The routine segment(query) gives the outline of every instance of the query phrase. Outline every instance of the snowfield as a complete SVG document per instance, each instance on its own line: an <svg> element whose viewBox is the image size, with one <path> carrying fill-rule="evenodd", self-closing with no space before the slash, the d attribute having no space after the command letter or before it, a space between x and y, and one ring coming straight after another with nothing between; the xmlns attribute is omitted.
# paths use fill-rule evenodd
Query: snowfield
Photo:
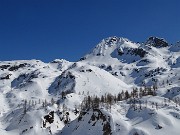
<svg viewBox="0 0 180 135"><path fill-rule="evenodd" d="M125 38L114 37L110 37L103 40L89 53L76 62L71 62L61 59L57 59L49 63L45 63L39 60L0 61L0 134L3 135L156 135L180 135L180 131L179 127L180 123L180 42L170 46L164 39L153 37L148 38L144 43L135 43ZM88 98L96 99L100 99L101 101L98 106L87 107L86 101ZM109 94L116 98L123 93L127 98L121 97L121 101L115 98L113 101L104 98ZM146 88L148 94L141 95ZM151 94L151 89L156 89L155 93ZM106 102L103 100L111 101L111 103ZM136 90L137 95L133 95Z"/></svg>

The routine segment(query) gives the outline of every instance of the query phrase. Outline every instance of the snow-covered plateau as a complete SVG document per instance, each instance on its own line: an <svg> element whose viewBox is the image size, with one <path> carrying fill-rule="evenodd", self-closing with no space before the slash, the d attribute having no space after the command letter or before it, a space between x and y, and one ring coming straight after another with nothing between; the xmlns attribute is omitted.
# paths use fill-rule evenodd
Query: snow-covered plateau
<svg viewBox="0 0 180 135"><path fill-rule="evenodd" d="M89 53L76 62L70 62L63 59L57 59L49 63L45 63L39 60L27 60L5 61L0 61L0 135L157 135L180 135L180 43L170 44L164 39L156 37L151 37L142 43L135 43L126 38L110 37L103 40Z"/></svg>

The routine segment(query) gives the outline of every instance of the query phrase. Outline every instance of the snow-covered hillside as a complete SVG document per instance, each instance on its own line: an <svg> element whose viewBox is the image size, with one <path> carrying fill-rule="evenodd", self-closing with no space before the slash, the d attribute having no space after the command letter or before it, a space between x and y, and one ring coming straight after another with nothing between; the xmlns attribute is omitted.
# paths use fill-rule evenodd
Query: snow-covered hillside
<svg viewBox="0 0 180 135"><path fill-rule="evenodd" d="M178 127L180 124L180 43L178 42L171 46L166 40L155 37L150 37L143 43L135 43L126 38L110 37L103 40L89 53L76 62L71 62L61 59L57 59L49 63L45 63L39 60L0 61L0 133L3 135L46 135L50 134L57 135L112 135L151 135L156 134L163 135L167 135L171 134L176 135L180 134ZM85 100L91 98L90 102L92 107L87 107ZM94 107L92 99L97 100L99 104ZM113 100L107 100L109 94L113 96ZM151 89L156 91L152 93ZM145 91L146 94L141 94ZM123 95L126 97L119 97ZM106 100L111 102L105 102Z"/></svg>

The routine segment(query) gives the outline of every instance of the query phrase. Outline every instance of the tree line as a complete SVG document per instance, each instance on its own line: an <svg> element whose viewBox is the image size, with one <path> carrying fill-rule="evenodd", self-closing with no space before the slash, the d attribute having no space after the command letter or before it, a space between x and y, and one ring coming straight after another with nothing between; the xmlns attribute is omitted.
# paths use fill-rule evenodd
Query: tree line
<svg viewBox="0 0 180 135"><path fill-rule="evenodd" d="M117 95L113 95L109 93L106 94L99 97L97 95L91 96L89 95L85 96L84 100L82 101L80 109L82 110L93 109L99 109L100 107L104 107L108 110L111 111L111 106L119 101L121 101L126 100L130 105L130 107L134 108L134 110L140 109L140 110L142 109L142 105L147 108L147 105L150 104L152 108L154 108L158 109L159 106L164 106L169 105L169 104L171 101L175 103L177 108L178 104L180 107L180 100L179 98L175 98L172 100L169 98L164 98L164 100L162 104L161 105L155 102L141 101L141 98L144 96L149 96L147 95L156 96L157 94L157 86L155 85L151 87L138 88L140 89L136 88L135 88L130 92L126 90L126 91L119 92Z"/></svg>

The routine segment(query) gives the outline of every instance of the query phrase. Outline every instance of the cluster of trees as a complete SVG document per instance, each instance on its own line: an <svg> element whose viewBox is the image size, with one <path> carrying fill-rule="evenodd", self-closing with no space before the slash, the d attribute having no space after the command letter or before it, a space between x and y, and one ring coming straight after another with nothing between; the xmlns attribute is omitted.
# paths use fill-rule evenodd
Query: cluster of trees
<svg viewBox="0 0 180 135"><path fill-rule="evenodd" d="M81 105L81 109L83 110L88 109L96 109L100 107L105 107L107 109L111 110L111 105L119 101L128 100L132 102L132 104L136 104L138 99L144 96L150 95L155 96L157 91L157 86L155 85L151 87L138 88L134 88L131 93L126 90L125 92L123 91L117 94L118 95L113 95L109 93L105 94L100 97L93 95L95 96L91 96L88 94L89 95L85 97Z"/></svg>
<svg viewBox="0 0 180 135"><path fill-rule="evenodd" d="M169 105L169 103L174 102L176 104L176 108L179 104L180 107L180 98L179 97L175 97L175 98L171 100L170 98L166 99L168 98L164 98L164 105Z"/></svg>
<svg viewBox="0 0 180 135"><path fill-rule="evenodd" d="M81 105L80 110L98 109L102 107L103 107L110 111L111 113L111 108L113 104L119 101L126 100L131 105L129 106L135 110L133 111L138 110L142 110L143 108L147 108L148 105L152 107L150 108L154 108L158 110L160 107L167 106L172 103L172 102L176 104L176 107L180 106L180 98L178 98L178 97L172 100L169 98L170 99L164 98L165 99L161 102L163 103L160 103L149 101L146 100L146 101L141 100L141 97L146 95L147 94L139 96L138 97L139 93L137 95L137 92L135 91L130 94L126 91L127 92L122 92L117 95L114 96L110 94L109 93L101 96L101 98L100 98L97 96L89 96L85 97ZM153 96L155 95L153 94L149 94Z"/></svg>
<svg viewBox="0 0 180 135"><path fill-rule="evenodd" d="M64 124L68 124L71 120L69 116L69 114L70 116L69 111L65 104L63 104L62 107L62 111L59 110L60 108L60 106L57 108L59 108L58 111L58 113L60 120L64 122Z"/></svg>
<svg viewBox="0 0 180 135"><path fill-rule="evenodd" d="M172 83L172 81L170 81L167 79L168 80L163 80L162 83L163 86L167 85L171 85Z"/></svg>
<svg viewBox="0 0 180 135"><path fill-rule="evenodd" d="M45 98L45 100L40 100L40 98L38 102L34 100L28 100L30 101L24 100L23 107L23 114L25 115L29 109L30 107L34 107L38 104L42 106L41 107L45 108L49 105L53 105L57 102L52 98L51 97L51 101L48 102ZM66 105L64 104L61 106L59 103L57 107L58 109L58 114L60 118L60 120L64 122L64 124L68 124L71 120L69 116L69 111ZM74 113L76 114L80 112L76 109L78 108L75 108L75 112ZM62 111L59 110L62 108Z"/></svg>
<svg viewBox="0 0 180 135"><path fill-rule="evenodd" d="M126 91L123 91L117 94L118 95L113 95L109 93L106 94L101 96L102 97L95 96L97 95L91 96L90 97L89 92L87 92L87 97L86 95L80 106L75 106L74 113L76 115L80 113L80 111L92 109L98 109L102 107L105 108L111 112L112 105L117 102L120 101L126 100L130 105L130 107L134 109L134 111L136 110L141 111L139 110L143 110L143 108L148 108L146 107L151 106L151 108L159 109L160 107L167 106L172 103L172 102L176 104L176 107L180 106L180 98L177 97L172 100L165 97L161 104L156 102L148 101L147 100L145 101L141 100L142 97L147 95L156 96L157 90L157 89L156 85L155 85L151 87L135 88L130 92ZM24 100L23 108L23 114L25 115L27 112L29 107L33 107L37 104L41 105L41 107L46 108L46 106L55 104L56 102L52 97L51 101L47 102L46 99L37 101L29 100L29 102L26 101L28 100ZM68 124L71 120L69 116L70 115L69 110L64 103L61 107L59 103L58 105L58 109L57 113L60 119L60 120L64 122L64 124ZM62 99L66 99L63 97L68 93L65 93L65 95L63 95ZM85 95L84 92L81 94Z"/></svg>
<svg viewBox="0 0 180 135"><path fill-rule="evenodd" d="M28 100L30 101L24 100L24 103L22 104L23 106L23 111L25 115L26 113L28 109L28 108L33 107L35 107L37 104L42 105L43 108L49 106L47 105L51 105L55 104L56 101L55 101L52 97L50 102L49 103L46 99L44 100L39 99L38 101L34 100ZM20 107L20 105L17 106Z"/></svg>
<svg viewBox="0 0 180 135"><path fill-rule="evenodd" d="M101 106L107 107L106 108L111 110L111 107L113 103L117 101L114 97L114 96L108 93L109 94L105 94L104 97L102 94L101 98L100 98L96 96L89 96L85 97L81 104L81 110L92 109L90 108L95 109L96 109L100 107Z"/></svg>

